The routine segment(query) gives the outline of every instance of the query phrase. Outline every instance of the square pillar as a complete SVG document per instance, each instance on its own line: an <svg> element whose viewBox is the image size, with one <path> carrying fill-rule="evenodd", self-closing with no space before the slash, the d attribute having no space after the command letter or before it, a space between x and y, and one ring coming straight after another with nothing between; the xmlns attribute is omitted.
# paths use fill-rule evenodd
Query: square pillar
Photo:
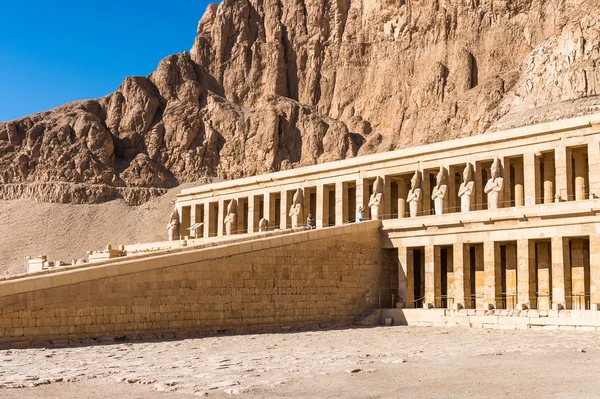
<svg viewBox="0 0 600 399"><path fill-rule="evenodd" d="M511 160L511 165L513 169L514 173L514 198L512 198L516 207L520 207L525 205L524 177L524 173L523 158Z"/></svg>
<svg viewBox="0 0 600 399"><path fill-rule="evenodd" d="M383 177L384 182L384 186L383 205L382 215L381 219L390 219L392 212L391 207L392 203L391 199L392 195L392 180L388 175Z"/></svg>
<svg viewBox="0 0 600 399"><path fill-rule="evenodd" d="M196 223L196 217L197 219L196 212L196 205L194 204L192 204L190 208L190 226Z"/></svg>
<svg viewBox="0 0 600 399"><path fill-rule="evenodd" d="M579 201L587 199L586 195L587 173L587 166L584 154L580 151L572 151L572 155L574 159L574 167L575 189L575 200Z"/></svg>
<svg viewBox="0 0 600 399"><path fill-rule="evenodd" d="M208 202L203 203L204 209L204 218L203 233L203 237L206 238L210 237L210 225L212 216L211 214L210 203Z"/></svg>
<svg viewBox="0 0 600 399"><path fill-rule="evenodd" d="M568 242L561 237L553 237L551 241L552 263L552 307L554 310L557 306L561 306L566 309L571 309L571 289L569 253Z"/></svg>
<svg viewBox="0 0 600 399"><path fill-rule="evenodd" d="M592 234L589 236L590 278L590 304L600 304L600 235L596 234Z"/></svg>
<svg viewBox="0 0 600 399"><path fill-rule="evenodd" d="M369 186L367 181L363 178L357 178L356 181L356 219L357 221L359 216L358 213L358 209L362 206L364 210L364 219L369 220L370 213L368 208L369 198L370 196L368 190Z"/></svg>
<svg viewBox="0 0 600 399"><path fill-rule="evenodd" d="M521 240L517 240L517 252L518 260L517 283L518 297L517 296L518 309L525 306L532 309L537 308L536 297L535 268L535 242L525 239Z"/></svg>
<svg viewBox="0 0 600 399"><path fill-rule="evenodd" d="M589 186L590 198L593 193L593 198L600 198L600 142L595 140L600 140L596 135L593 142L588 145L588 159L589 181Z"/></svg>
<svg viewBox="0 0 600 399"><path fill-rule="evenodd" d="M255 232L255 227L258 227L258 222L257 218L258 214L258 204L256 204L255 196L251 194L247 199L248 203L248 211L247 230L249 234Z"/></svg>
<svg viewBox="0 0 600 399"><path fill-rule="evenodd" d="M328 223L323 221L328 219L328 196L329 198L328 191L323 184L319 184L316 188L316 223L316 228L324 228L322 227ZM324 218L327 217L327 219Z"/></svg>
<svg viewBox="0 0 600 399"><path fill-rule="evenodd" d="M590 269L588 246L586 240L579 238L573 238L568 241L570 254L571 287L571 294L573 298L572 305L572 309L582 310L589 309L591 304L590 291L591 291L590 276Z"/></svg>
<svg viewBox="0 0 600 399"><path fill-rule="evenodd" d="M537 165L535 154L532 152L528 152L523 155L523 172L524 180L523 178L524 192L524 202L525 206L535 205L536 201L536 185Z"/></svg>
<svg viewBox="0 0 600 399"><path fill-rule="evenodd" d="M550 153L545 153L543 157L544 172L543 175L543 204L550 204L554 202L554 190L555 172L554 155L551 151Z"/></svg>
<svg viewBox="0 0 600 399"><path fill-rule="evenodd" d="M455 243L453 246L453 259L454 281L454 303L459 304L465 308L472 306L466 300L470 301L471 295L471 289L470 272L467 262L465 262L465 245L462 243ZM468 269L464 269L466 265Z"/></svg>
<svg viewBox="0 0 600 399"><path fill-rule="evenodd" d="M485 241L483 245L484 249L484 307L489 304L493 306L494 308L502 306L502 290L501 275L500 248L500 244L493 241Z"/></svg>
<svg viewBox="0 0 600 399"><path fill-rule="evenodd" d="M217 229L217 235L219 236L223 236L224 232L224 220L225 206L224 201L225 200L221 199L218 202L218 208Z"/></svg>
<svg viewBox="0 0 600 399"><path fill-rule="evenodd" d="M537 303L538 309L545 310L551 309L552 291L552 269L551 260L550 243L546 241L539 241L536 243L537 289L538 296Z"/></svg>
<svg viewBox="0 0 600 399"><path fill-rule="evenodd" d="M515 309L517 305L517 270L518 266L517 247L516 243L508 243L504 245L505 262L504 267L505 294L504 297L506 309Z"/></svg>
<svg viewBox="0 0 600 399"><path fill-rule="evenodd" d="M312 213L311 210L311 196L312 188L306 187L302 189L304 194L303 218L299 221L299 225L302 226L306 226L308 215ZM315 217L315 213L311 216Z"/></svg>
<svg viewBox="0 0 600 399"><path fill-rule="evenodd" d="M287 229L289 226L291 229L291 225L288 226L288 215L289 209L288 209L291 205L291 200L288 195L288 191L284 189L280 194L280 224L279 228L283 230Z"/></svg>
<svg viewBox="0 0 600 399"><path fill-rule="evenodd" d="M340 226L348 221L348 208L347 187L347 183L340 182L336 182L335 187L335 222L336 226Z"/></svg>
<svg viewBox="0 0 600 399"><path fill-rule="evenodd" d="M427 245L425 248L425 303L432 303L437 308L441 307L441 281L440 258L440 246Z"/></svg>
<svg viewBox="0 0 600 399"><path fill-rule="evenodd" d="M413 272L414 270L412 250L405 247L398 247L398 293L399 297L398 302L403 303L403 307L406 308L413 307L414 301L414 281Z"/></svg>
<svg viewBox="0 0 600 399"><path fill-rule="evenodd" d="M569 189L568 190L567 156L567 151L566 147L559 147L555 149L555 157L554 161L555 165L555 193L560 196L561 201L568 201Z"/></svg>
<svg viewBox="0 0 600 399"><path fill-rule="evenodd" d="M275 205L271 193L265 192L263 199L263 216L267 221L267 229L271 231L274 227L275 219Z"/></svg>

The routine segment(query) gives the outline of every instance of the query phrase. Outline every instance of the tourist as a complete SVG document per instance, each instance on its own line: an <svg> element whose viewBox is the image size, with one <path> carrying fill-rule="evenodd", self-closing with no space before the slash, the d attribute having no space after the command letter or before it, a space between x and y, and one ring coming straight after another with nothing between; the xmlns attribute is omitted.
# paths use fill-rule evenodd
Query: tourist
<svg viewBox="0 0 600 399"><path fill-rule="evenodd" d="M364 210L362 206L360 206L358 210L358 220L359 222L363 222L364 218Z"/></svg>
<svg viewBox="0 0 600 399"><path fill-rule="evenodd" d="M316 229L315 220L312 215L313 214L309 214L307 220L307 227L309 230Z"/></svg>

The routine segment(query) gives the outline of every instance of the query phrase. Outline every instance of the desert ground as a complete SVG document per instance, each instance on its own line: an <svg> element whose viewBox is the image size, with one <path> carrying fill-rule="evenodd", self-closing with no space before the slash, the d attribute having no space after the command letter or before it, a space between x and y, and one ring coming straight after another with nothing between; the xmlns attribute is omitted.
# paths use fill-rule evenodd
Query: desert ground
<svg viewBox="0 0 600 399"><path fill-rule="evenodd" d="M597 371L600 366L600 335L587 331L501 330L396 326L338 329L320 331L236 336L222 336L162 342L127 343L59 349L0 350L0 397L4 399L71 398L155 398L173 399L203 396L222 398L234 395L241 397L265 397L419 398L597 398L600 387Z"/></svg>

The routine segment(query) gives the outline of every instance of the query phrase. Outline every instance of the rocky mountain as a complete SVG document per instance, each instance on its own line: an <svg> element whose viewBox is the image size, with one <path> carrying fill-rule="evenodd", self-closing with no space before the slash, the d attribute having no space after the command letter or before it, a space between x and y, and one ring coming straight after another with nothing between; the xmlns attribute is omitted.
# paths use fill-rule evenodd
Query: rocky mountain
<svg viewBox="0 0 600 399"><path fill-rule="evenodd" d="M140 204L182 183L216 177L228 179L331 161L370 153L482 133L498 128L594 111L600 109L600 6L596 0L228 0L209 6L198 24L198 34L190 51L166 57L149 77L128 77L114 93L97 100L80 101L0 125L0 199L29 198L44 201L74 203L93 203L121 197L131 204Z"/></svg>

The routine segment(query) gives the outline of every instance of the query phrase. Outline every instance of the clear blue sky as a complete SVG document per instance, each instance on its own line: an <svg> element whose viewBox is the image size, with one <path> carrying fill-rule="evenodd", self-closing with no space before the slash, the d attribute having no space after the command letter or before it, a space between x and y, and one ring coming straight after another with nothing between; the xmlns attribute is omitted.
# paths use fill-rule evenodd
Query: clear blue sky
<svg viewBox="0 0 600 399"><path fill-rule="evenodd" d="M217 1L195 0L146 1L138 0L108 0L95 2L66 0L56 1L41 0L21 1L5 0L0 8L2 17L0 25L0 121L6 121L37 112L47 110L71 101L100 97L116 90L126 76L137 75L146 76L155 69L159 61L168 55L191 49L196 33L197 24L209 3Z"/></svg>

